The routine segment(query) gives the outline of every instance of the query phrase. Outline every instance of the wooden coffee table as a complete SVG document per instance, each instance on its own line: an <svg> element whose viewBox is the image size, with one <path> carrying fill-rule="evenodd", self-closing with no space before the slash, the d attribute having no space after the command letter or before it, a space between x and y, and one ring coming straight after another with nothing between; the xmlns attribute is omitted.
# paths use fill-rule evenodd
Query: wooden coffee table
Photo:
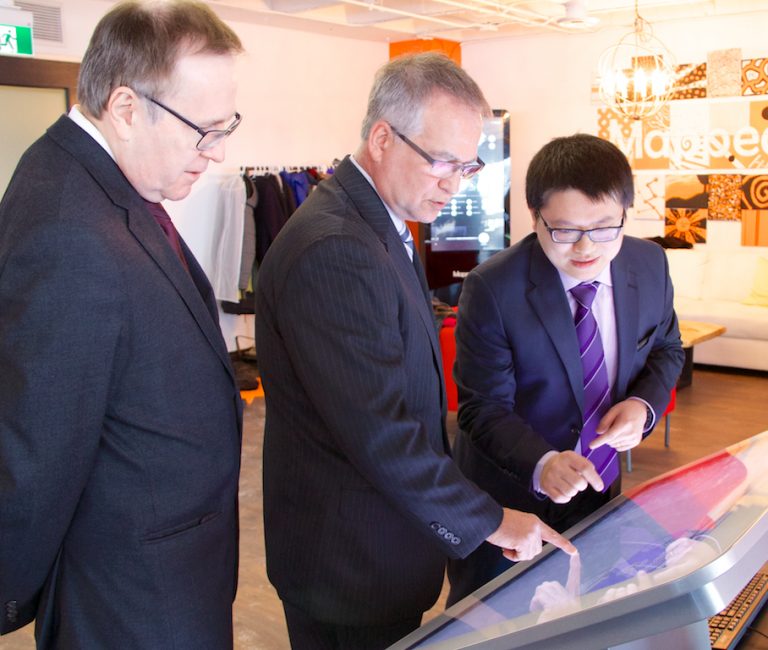
<svg viewBox="0 0 768 650"><path fill-rule="evenodd" d="M714 338L723 334L727 330L724 326L712 323L696 321L680 320L679 327L684 351L686 356L683 368L677 385L678 389L683 388L690 385L692 381L693 361L693 349L695 345Z"/></svg>

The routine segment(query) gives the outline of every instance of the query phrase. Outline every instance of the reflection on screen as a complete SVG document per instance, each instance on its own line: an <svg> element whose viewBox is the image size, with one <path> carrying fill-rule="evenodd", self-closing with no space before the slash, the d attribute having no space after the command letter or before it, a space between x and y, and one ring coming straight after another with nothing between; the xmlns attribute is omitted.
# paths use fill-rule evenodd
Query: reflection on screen
<svg viewBox="0 0 768 650"><path fill-rule="evenodd" d="M768 511L768 431L725 450L644 484L614 500L606 506L607 512L571 538L580 552L578 558L571 558L558 549L522 572L516 567L499 578L500 586L480 599L470 596L449 610L452 620L411 648L429 647L442 641L471 633L474 640L492 638L595 606L678 578L700 568L726 551Z"/></svg>
<svg viewBox="0 0 768 650"><path fill-rule="evenodd" d="M505 151L504 130L506 116L496 116L485 120L483 131L477 154L485 163L485 168L473 178L462 181L460 188L449 204L445 206L430 227L429 241L432 252L500 250L505 247L505 222L506 214L505 197L509 187L509 156Z"/></svg>

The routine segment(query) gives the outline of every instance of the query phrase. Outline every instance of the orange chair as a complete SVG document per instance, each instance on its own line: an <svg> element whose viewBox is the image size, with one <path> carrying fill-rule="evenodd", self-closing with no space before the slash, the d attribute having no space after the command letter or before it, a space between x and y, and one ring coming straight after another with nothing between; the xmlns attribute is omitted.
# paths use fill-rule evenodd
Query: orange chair
<svg viewBox="0 0 768 650"><path fill-rule="evenodd" d="M444 379L446 391L447 403L447 409L450 411L456 411L458 407L457 389L453 377L452 371L456 355L455 330L456 318L449 317L444 320L440 331L439 340L441 349Z"/></svg>
<svg viewBox="0 0 768 650"><path fill-rule="evenodd" d="M673 387L670 396L670 400L668 405L662 415L665 419L665 432L664 441L665 447L670 447L670 422L671 412L674 411L676 404L676 387ZM631 450L626 451L626 466L627 472L632 472L632 467Z"/></svg>

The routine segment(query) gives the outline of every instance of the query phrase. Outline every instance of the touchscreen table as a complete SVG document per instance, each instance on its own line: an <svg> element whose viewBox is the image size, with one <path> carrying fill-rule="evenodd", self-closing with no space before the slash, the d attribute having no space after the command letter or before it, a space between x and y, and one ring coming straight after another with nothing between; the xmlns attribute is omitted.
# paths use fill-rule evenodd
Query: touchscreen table
<svg viewBox="0 0 768 650"><path fill-rule="evenodd" d="M515 648L603 648L633 642L625 647L709 647L706 618L722 610L768 558L768 431L649 481L616 498L566 534L580 551L574 558L552 547L533 561L518 564L395 645L392 649Z"/></svg>

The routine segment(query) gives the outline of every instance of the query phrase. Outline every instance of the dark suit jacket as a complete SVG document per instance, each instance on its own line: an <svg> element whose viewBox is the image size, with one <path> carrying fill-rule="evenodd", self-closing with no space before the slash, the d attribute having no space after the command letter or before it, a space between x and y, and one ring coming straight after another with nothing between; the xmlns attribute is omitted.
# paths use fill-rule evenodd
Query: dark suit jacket
<svg viewBox="0 0 768 650"><path fill-rule="evenodd" d="M424 290L382 201L348 158L328 181L323 181L290 219L268 251L258 276L256 329L259 364L266 395L266 420L264 449L264 509L268 575L282 598L319 620L350 625L389 623L418 615L435 603L442 585L445 556L464 557L500 525L501 508L464 477L449 457L443 419L445 399L434 319Z"/></svg>
<svg viewBox="0 0 768 650"><path fill-rule="evenodd" d="M237 488L239 468L241 403L219 327L211 287L189 249L184 246L191 273L186 273L144 203L106 152L70 118L62 117L24 154L0 206L0 608L0 632L9 632L36 618L38 648L75 649L111 648L204 649L231 647L231 606L235 591L237 555Z"/></svg>
<svg viewBox="0 0 768 650"><path fill-rule="evenodd" d="M506 506L534 512L553 525L568 514L573 505L558 506L533 495L531 485L535 465L545 452L575 448L582 424L583 383L578 344L572 316L559 275L539 245L533 233L514 246L499 253L473 271L464 281L459 308L455 373L459 395L459 421L462 432L456 440L455 457L466 474ZM612 396L614 404L632 395L646 400L658 418L666 407L684 360L673 302L673 293L663 249L651 242L625 236L621 250L611 264L618 344L618 370Z"/></svg>

